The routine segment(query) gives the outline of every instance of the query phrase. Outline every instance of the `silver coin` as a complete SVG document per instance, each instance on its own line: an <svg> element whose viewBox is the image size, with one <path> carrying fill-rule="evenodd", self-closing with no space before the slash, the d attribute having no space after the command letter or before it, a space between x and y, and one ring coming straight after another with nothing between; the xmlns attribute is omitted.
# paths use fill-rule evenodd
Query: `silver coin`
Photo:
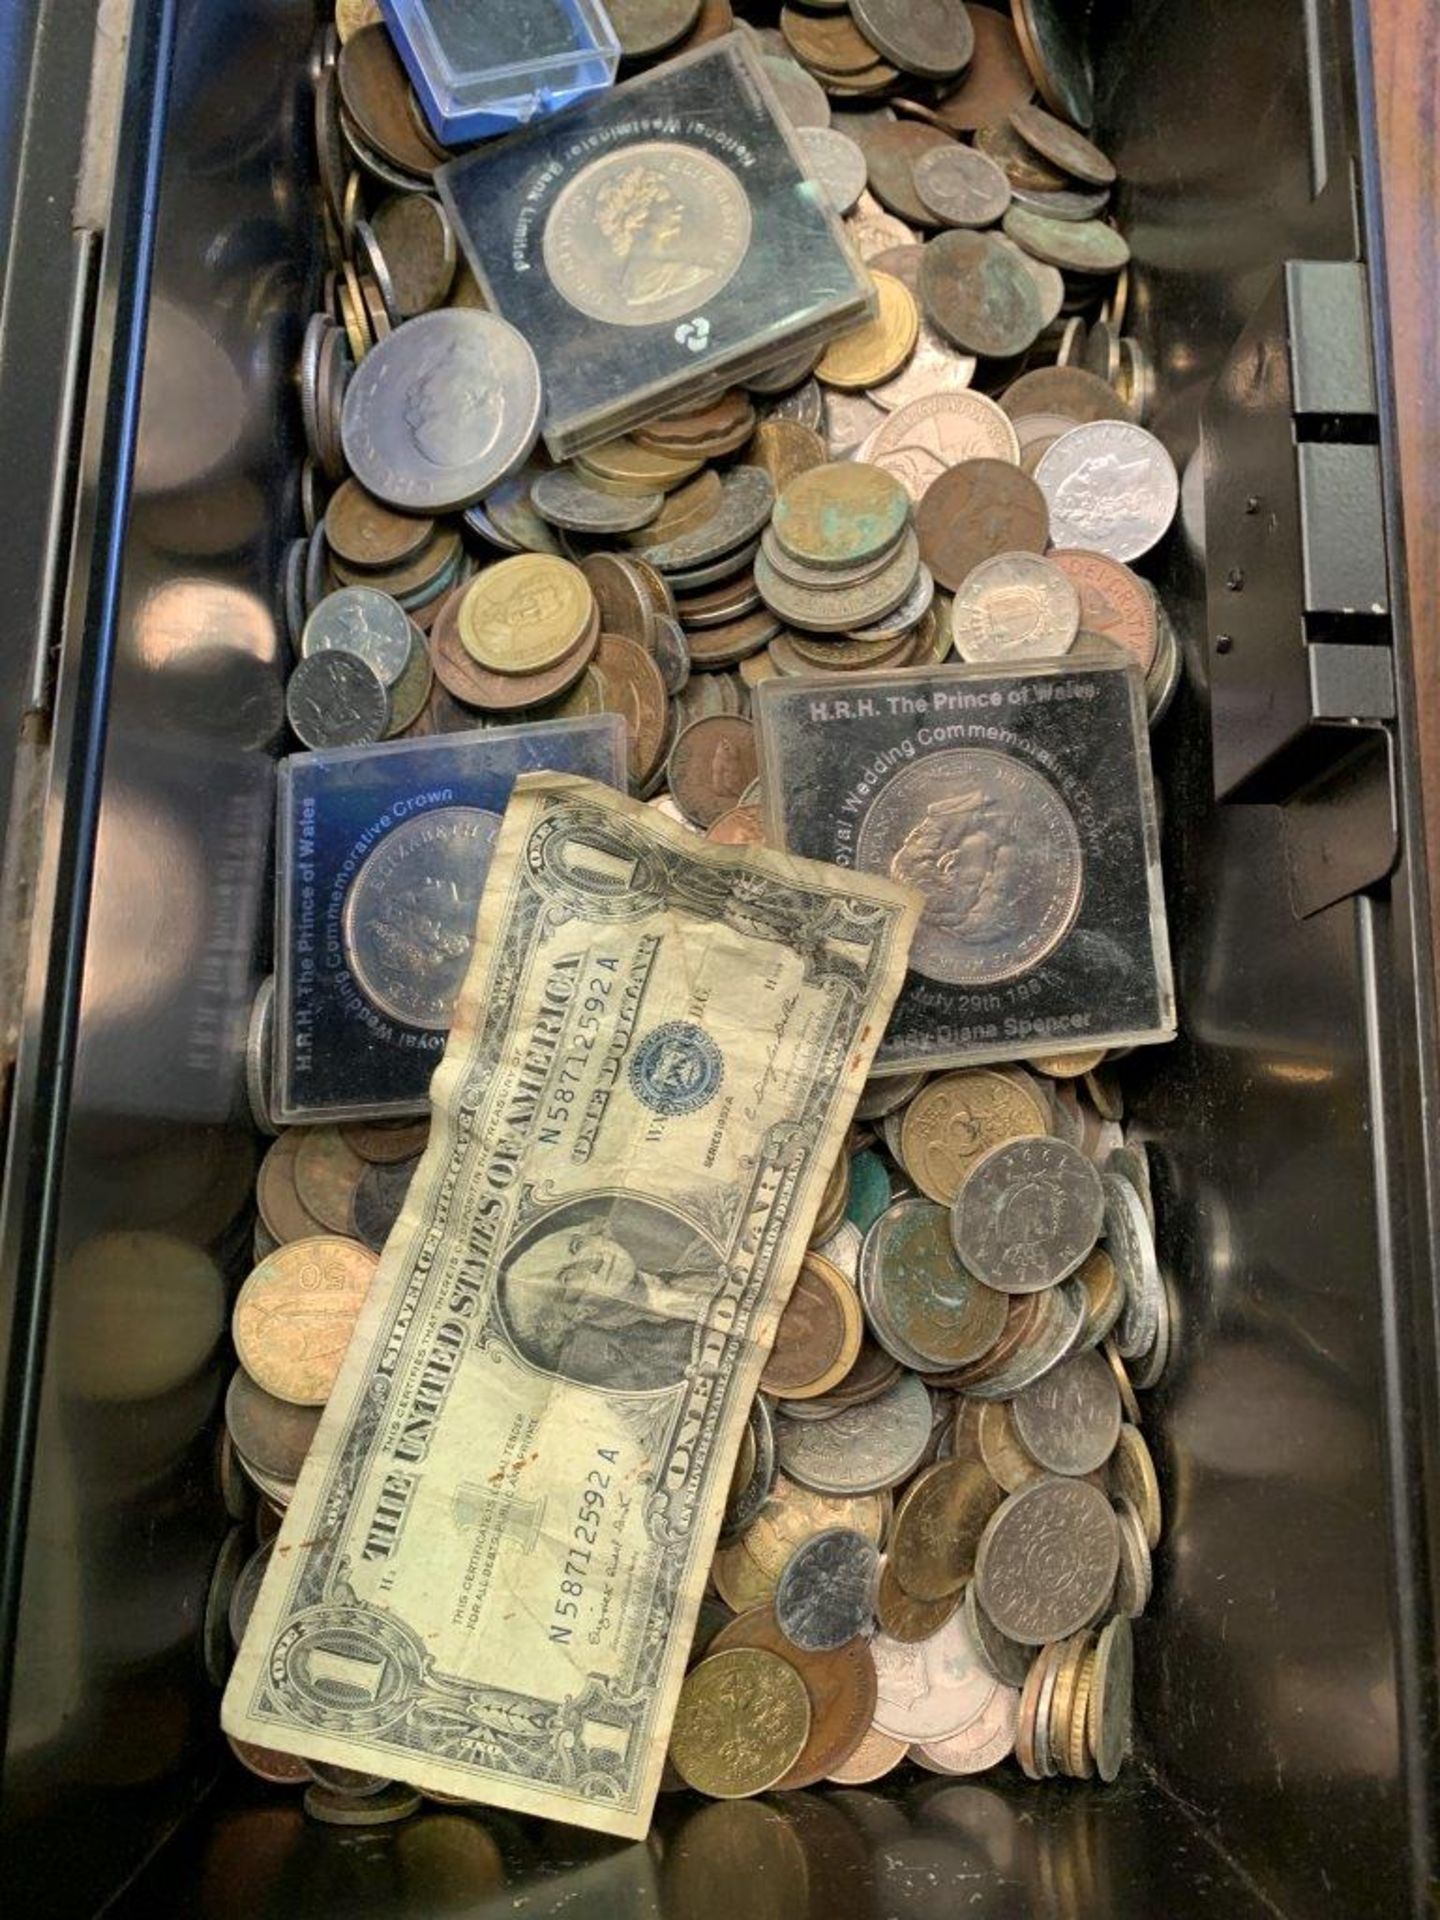
<svg viewBox="0 0 1440 1920"><path fill-rule="evenodd" d="M382 840L361 866L344 905L342 935L346 957L359 989L377 1010L408 1026L436 1032L448 1031L455 1001L469 965L479 901L501 819L496 813L472 807L445 807L407 818Z"/></svg>
<svg viewBox="0 0 1440 1920"><path fill-rule="evenodd" d="M789 396L795 393L813 372L823 349L807 348L798 354L791 353L762 370L751 373L743 383L748 391L757 396ZM782 412L778 405L770 410L773 414Z"/></svg>
<svg viewBox="0 0 1440 1920"><path fill-rule="evenodd" d="M863 260L867 261L893 247L914 244L916 232L897 217L890 214L867 190L847 220L846 229L852 244Z"/></svg>
<svg viewBox="0 0 1440 1920"><path fill-rule="evenodd" d="M762 551L755 560L755 582L770 609L789 625L818 633L847 633L878 620L900 605L914 589L920 564L918 540L912 528L907 528L889 562L871 577L851 586L802 588L781 576Z"/></svg>
<svg viewBox="0 0 1440 1920"><path fill-rule="evenodd" d="M921 201L936 217L955 227L985 227L1002 218L1011 201L1011 186L1004 172L993 160L976 149L956 144L935 147L921 154L913 166L915 187Z"/></svg>
<svg viewBox="0 0 1440 1920"><path fill-rule="evenodd" d="M762 409L765 418L790 420L816 431L820 431L824 415L824 395L818 381L808 376L802 383L765 404Z"/></svg>
<svg viewBox="0 0 1440 1920"><path fill-rule="evenodd" d="M416 640L415 628L403 608L389 595L371 587L347 585L323 597L305 623L301 643L301 655L308 656L335 648L356 655L370 665L387 687L393 687L408 666Z"/></svg>
<svg viewBox="0 0 1440 1920"><path fill-rule="evenodd" d="M372 227L364 220L355 220L352 236L358 264L374 279L386 315L392 328L400 324L404 316L390 270ZM357 258L364 255L363 262Z"/></svg>
<svg viewBox="0 0 1440 1920"><path fill-rule="evenodd" d="M776 1622L785 1637L804 1652L832 1651L870 1631L879 1579L879 1552L871 1540L846 1526L823 1529L795 1548L780 1575L774 1598Z"/></svg>
<svg viewBox="0 0 1440 1920"><path fill-rule="evenodd" d="M864 447L889 417L866 393L831 388L825 394L823 432L834 457L864 457Z"/></svg>
<svg viewBox="0 0 1440 1920"><path fill-rule="evenodd" d="M1050 508L1052 544L1059 548L1078 547L1102 552L1119 561L1131 561L1150 551L1169 528L1178 504L1178 476L1169 454L1153 433L1125 421L1101 420L1076 426L1056 440L1039 461L1034 476Z"/></svg>
<svg viewBox="0 0 1440 1920"><path fill-rule="evenodd" d="M1113 1499L1118 1520L1119 1562L1114 1598L1115 1610L1133 1619L1140 1616L1148 1604L1153 1586L1153 1562L1142 1519L1133 1502L1126 1495L1114 1495Z"/></svg>
<svg viewBox="0 0 1440 1920"><path fill-rule="evenodd" d="M977 1600L1001 1633L1032 1647L1064 1638L1088 1624L1113 1590L1119 1555L1117 1519L1106 1496L1089 1481L1051 1477L1035 1481L1005 1499L987 1523L977 1551L975 1578Z"/></svg>
<svg viewBox="0 0 1440 1920"><path fill-rule="evenodd" d="M1098 1639L1092 1677L1092 1696L1088 1717L1090 1741L1099 1778L1108 1784L1116 1778L1131 1743L1133 1676L1133 1637L1129 1619L1123 1615L1108 1624Z"/></svg>
<svg viewBox="0 0 1440 1920"><path fill-rule="evenodd" d="M679 320L714 299L731 281L749 253L753 219L749 195L732 169L709 151L677 141L653 140L627 144L590 160L562 187L546 216L541 242L545 269L555 294L585 316L611 326L646 327Z"/></svg>
<svg viewBox="0 0 1440 1920"><path fill-rule="evenodd" d="M534 475L527 492L535 512L555 526L582 533L598 535L642 529L655 519L664 505L663 492L626 496L604 493L582 481L572 468L560 467Z"/></svg>
<svg viewBox="0 0 1440 1920"><path fill-rule="evenodd" d="M714 513L701 526L652 545L631 545L633 557L667 574L705 564L753 539L769 522L776 497L770 474L755 466L740 464L726 472L721 481L721 500Z"/></svg>
<svg viewBox="0 0 1440 1920"><path fill-rule="evenodd" d="M866 186L867 164L863 151L849 136L830 127L798 127L797 133L810 175L821 187L831 208L837 215L844 216L854 208Z"/></svg>
<svg viewBox="0 0 1440 1920"><path fill-rule="evenodd" d="M816 1245L814 1251L833 1265L851 1285L858 1289L860 1260L863 1238L860 1228L853 1220L847 1219L825 1241Z"/></svg>
<svg viewBox="0 0 1440 1920"><path fill-rule="evenodd" d="M1067 804L1045 778L1016 759L992 749L964 748L933 753L907 767L880 792L865 818L859 838L858 865L919 889L927 903L909 955L912 968L928 978L967 988L998 984L1029 972L1058 947L1071 929L1083 892L1084 864L1079 834Z"/></svg>
<svg viewBox="0 0 1440 1920"><path fill-rule="evenodd" d="M965 1776L985 1771L996 1765L1013 1751L1017 1732L1020 1695L1014 1687L998 1686L978 1718L959 1733L948 1738L914 1745L911 1757L931 1770L948 1775Z"/></svg>
<svg viewBox="0 0 1440 1920"><path fill-rule="evenodd" d="M1034 1649L1012 1640L995 1626L979 1603L976 1584L972 1579L967 1585L962 1609L981 1663L997 1681L1008 1687L1022 1687L1034 1658Z"/></svg>
<svg viewBox="0 0 1440 1920"><path fill-rule="evenodd" d="M1132 1359L1149 1352L1156 1339L1163 1292L1152 1233L1142 1202L1133 1186L1119 1174L1107 1173L1102 1177L1105 1243L1124 1289L1125 1302L1116 1331L1116 1346L1123 1358Z"/></svg>
<svg viewBox="0 0 1440 1920"><path fill-rule="evenodd" d="M1067 652L1074 643L1081 622L1078 588L1056 564L1035 553L1016 552L997 554L979 563L961 582L951 606L951 626L956 650L966 661L977 662L1055 658Z"/></svg>
<svg viewBox="0 0 1440 1920"><path fill-rule="evenodd" d="M776 1480L777 1458L773 1418L768 1402L758 1393L751 1406L747 1424L754 1445L755 1463L749 1479L728 1501L720 1534L721 1543L739 1537L754 1523L770 1498Z"/></svg>
<svg viewBox="0 0 1440 1920"><path fill-rule="evenodd" d="M952 1737L974 1722L985 1710L998 1685L981 1662L961 1608L935 1634L920 1642L901 1642L880 1631L870 1643L878 1680L874 1725L895 1738L923 1741Z"/></svg>
<svg viewBox="0 0 1440 1920"><path fill-rule="evenodd" d="M246 1087L251 1116L258 1130L272 1136L279 1131L272 1117L273 1073L273 1018L275 981L271 974L260 985L252 1005L247 1034L246 1059Z"/></svg>
<svg viewBox="0 0 1440 1920"><path fill-rule="evenodd" d="M845 1410L824 1421L803 1424L776 1417L776 1442L780 1466L786 1475L815 1492L842 1494L872 1493L894 1486L909 1476L925 1455L932 1434L932 1407L928 1389L914 1374L907 1374L874 1400Z"/></svg>
<svg viewBox="0 0 1440 1920"><path fill-rule="evenodd" d="M365 1797L380 1792L392 1784L390 1778L324 1761L306 1762L317 1783L333 1792L358 1797Z"/></svg>
<svg viewBox="0 0 1440 1920"><path fill-rule="evenodd" d="M915 349L906 365L887 381L867 390L867 398L880 407L890 412L935 393L959 392L969 388L976 372L977 358L954 349L922 315Z"/></svg>
<svg viewBox="0 0 1440 1920"><path fill-rule="evenodd" d="M959 74L972 58L975 46L975 32L963 0L850 0L850 9L862 34L889 62L907 72L929 79L946 79Z"/></svg>
<svg viewBox="0 0 1440 1920"><path fill-rule="evenodd" d="M849 630L849 638L861 641L881 641L899 638L913 630L925 617L934 601L936 589L933 576L922 562L910 592L892 611L877 621Z"/></svg>
<svg viewBox="0 0 1440 1920"><path fill-rule="evenodd" d="M374 1252L380 1252L401 1212L419 1159L418 1155L403 1161L368 1165L357 1184L352 1205L355 1235Z"/></svg>
<svg viewBox="0 0 1440 1920"><path fill-rule="evenodd" d="M301 660L292 674L286 688L286 714L293 731L306 747L320 749L374 743L388 731L390 716L389 691L371 666L357 656L344 651L325 651Z"/></svg>
<svg viewBox="0 0 1440 1920"><path fill-rule="evenodd" d="M242 1641L260 1591L272 1554L273 1542L266 1542L247 1559L236 1580L230 1595L227 1612L227 1623L233 1644L238 1649Z"/></svg>
<svg viewBox="0 0 1440 1920"><path fill-rule="evenodd" d="M306 1788L303 1803L306 1816L324 1824L344 1827L374 1827L407 1819L421 1807L422 1799L418 1791L397 1782L386 1784L383 1789L366 1795L339 1793L315 1783Z"/></svg>
<svg viewBox="0 0 1440 1920"><path fill-rule="evenodd" d="M1152 1233L1155 1229L1156 1217L1149 1157L1147 1149L1142 1142L1127 1139L1108 1153L1104 1171L1127 1179L1139 1197Z"/></svg>
<svg viewBox="0 0 1440 1920"><path fill-rule="evenodd" d="M1004 1368L966 1389L970 1399L991 1401L1011 1398L1044 1377L1055 1366L1072 1354L1085 1329L1085 1292L1076 1280L1067 1280L1048 1290L1043 1301L1043 1314L1039 1327Z"/></svg>
<svg viewBox="0 0 1440 1920"><path fill-rule="evenodd" d="M863 1121L879 1119L904 1107L924 1083L927 1076L924 1071L912 1072L876 1077L866 1081L856 1107L856 1118Z"/></svg>
<svg viewBox="0 0 1440 1920"><path fill-rule="evenodd" d="M1054 1138L1027 1138L1007 1142L988 1151L970 1169L952 1207L952 1233L959 1257L976 1276L1002 1292L1026 1293L1053 1286L1074 1271L1092 1250L1099 1236L1106 1204L1099 1173L1080 1150Z"/></svg>
<svg viewBox="0 0 1440 1920"><path fill-rule="evenodd" d="M408 320L367 354L346 387L342 416L343 451L357 480L379 499L404 511L448 511L472 504L525 461L538 438L542 397L539 367L524 336L497 315L472 309L445 309Z"/></svg>
<svg viewBox="0 0 1440 1920"><path fill-rule="evenodd" d="M731 578L744 570L759 549L759 536L703 565L682 569L673 569L666 574L665 579L673 594L684 594Z"/></svg>
<svg viewBox="0 0 1440 1920"><path fill-rule="evenodd" d="M1119 1435L1121 1412L1118 1388L1108 1363L1091 1350L1075 1355L1056 1366L1041 1380L1014 1397L1011 1409L1019 1436L1034 1459L1053 1474L1082 1475L1101 1467L1111 1455Z"/></svg>
<svg viewBox="0 0 1440 1920"><path fill-rule="evenodd" d="M824 128L830 126L831 110L825 91L814 78L787 55L766 52L760 56L766 76L792 126L798 130L808 127Z"/></svg>
<svg viewBox="0 0 1440 1920"><path fill-rule="evenodd" d="M1149 1390L1158 1385L1168 1365L1178 1312L1178 1298L1171 1275L1161 1270L1161 1289L1157 1303L1159 1310L1155 1340L1147 1352L1136 1357L1132 1371L1134 1384L1140 1390Z"/></svg>

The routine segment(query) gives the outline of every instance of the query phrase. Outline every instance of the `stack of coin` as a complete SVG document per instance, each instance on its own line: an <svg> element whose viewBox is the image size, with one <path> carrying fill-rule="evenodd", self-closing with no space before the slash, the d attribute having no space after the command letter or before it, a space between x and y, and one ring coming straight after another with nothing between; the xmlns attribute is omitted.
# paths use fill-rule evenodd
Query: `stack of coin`
<svg viewBox="0 0 1440 1920"><path fill-rule="evenodd" d="M715 1600L703 1609L670 1755L676 1780L719 1795L878 1778L908 1756L937 1773L975 1774L1014 1753L1027 1774L1115 1777L1129 1745L1131 1621L1144 1610L1162 1521L1155 1469L1140 1429L1135 1385L1154 1385L1169 1354L1171 1298L1155 1260L1148 1157L1123 1137L1116 1088L1098 1053L872 1082L832 1193L843 1196L843 1216L827 1206L760 1383L712 1571ZM727 1752L712 1721L720 1683L741 1730ZM809 1713L782 1671L799 1677Z"/></svg>

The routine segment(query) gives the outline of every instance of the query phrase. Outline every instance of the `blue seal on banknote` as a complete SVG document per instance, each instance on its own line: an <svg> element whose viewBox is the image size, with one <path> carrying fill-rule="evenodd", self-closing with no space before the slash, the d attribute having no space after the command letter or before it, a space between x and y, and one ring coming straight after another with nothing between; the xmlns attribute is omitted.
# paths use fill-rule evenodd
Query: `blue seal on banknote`
<svg viewBox="0 0 1440 1920"><path fill-rule="evenodd" d="M669 1118L696 1112L714 1097L724 1079L724 1058L717 1044L700 1027L689 1021L670 1021L652 1030L638 1044L628 1073L632 1090L647 1107Z"/></svg>

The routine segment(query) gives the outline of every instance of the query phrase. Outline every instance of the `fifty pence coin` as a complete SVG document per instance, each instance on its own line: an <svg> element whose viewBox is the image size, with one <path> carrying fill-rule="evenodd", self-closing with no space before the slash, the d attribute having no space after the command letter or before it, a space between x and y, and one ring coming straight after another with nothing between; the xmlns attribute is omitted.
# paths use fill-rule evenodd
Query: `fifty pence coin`
<svg viewBox="0 0 1440 1920"><path fill-rule="evenodd" d="M342 415L343 449L357 480L379 499L407 511L451 511L477 500L526 460L539 434L542 380L534 354L521 334L497 315L472 309L447 309L410 319L368 352L346 389Z"/></svg>
<svg viewBox="0 0 1440 1920"><path fill-rule="evenodd" d="M400 824L368 855L351 888L344 909L342 932L347 959L359 988L377 1009L408 1026L439 1032L448 1030L455 1000L469 965L480 895L501 821L497 814L478 808L447 807L411 817Z"/></svg>
<svg viewBox="0 0 1440 1920"><path fill-rule="evenodd" d="M1076 1269L1095 1246L1102 1223L1105 1203L1099 1173L1083 1153L1063 1141L1047 1138L1010 1141L989 1151L969 1172L952 1209L952 1232L960 1259L989 1285L1008 1293L1025 1293L1051 1287Z"/></svg>
<svg viewBox="0 0 1440 1920"><path fill-rule="evenodd" d="M777 1622L788 1640L804 1651L817 1652L836 1649L869 1630L873 1616L880 1558L874 1544L862 1534L842 1527L822 1531L797 1547L782 1572L776 1588L774 1604Z"/></svg>

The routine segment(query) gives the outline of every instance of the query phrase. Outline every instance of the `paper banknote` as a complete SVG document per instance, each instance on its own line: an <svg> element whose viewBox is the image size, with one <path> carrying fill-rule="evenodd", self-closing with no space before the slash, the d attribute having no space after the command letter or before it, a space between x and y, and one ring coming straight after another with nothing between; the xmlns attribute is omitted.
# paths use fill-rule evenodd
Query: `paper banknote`
<svg viewBox="0 0 1440 1920"><path fill-rule="evenodd" d="M647 1829L698 1607L750 1401L871 1058L903 978L917 903L892 883L768 851L715 847L597 784L538 774L517 784L485 888L474 958L434 1087L432 1133L291 1504L224 1700L225 1729L247 1740L627 1837Z"/></svg>

